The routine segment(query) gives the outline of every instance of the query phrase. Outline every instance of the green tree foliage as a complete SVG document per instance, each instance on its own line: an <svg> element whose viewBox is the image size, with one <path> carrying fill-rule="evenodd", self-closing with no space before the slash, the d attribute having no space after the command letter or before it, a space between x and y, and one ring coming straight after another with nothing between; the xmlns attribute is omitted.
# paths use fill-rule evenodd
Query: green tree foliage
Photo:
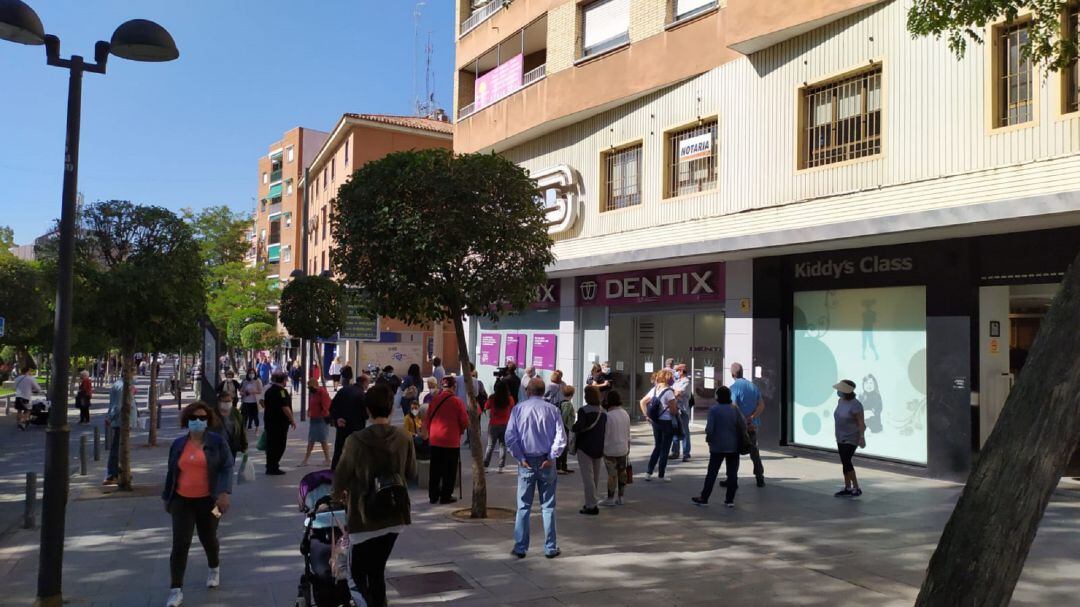
<svg viewBox="0 0 1080 607"><path fill-rule="evenodd" d="M344 289L330 278L319 276L301 276L290 281L281 292L280 317L282 323L292 336L310 340L332 336L343 328L347 316L346 297Z"/></svg>
<svg viewBox="0 0 1080 607"><path fill-rule="evenodd" d="M545 268L554 261L543 208L535 184L523 169L498 155L473 154L457 156L445 149L394 153L360 168L338 192L338 204L332 216L335 270L344 277L344 283L365 292L365 303L374 313L418 324L449 320L454 321L462 369L470 368L463 325L464 316L484 316L495 320L506 313L526 309L536 298L537 289L546 279ZM480 441L471 441L474 480L471 516L486 518L486 488ZM479 436L479 414L472 383L468 382L470 425L474 436Z"/></svg>
<svg viewBox="0 0 1080 607"><path fill-rule="evenodd" d="M239 331L245 323L236 328L235 333L229 331L230 320L239 313L244 315L267 314L266 308L277 303L281 292L266 278L266 272L258 268L245 266L243 263L231 262L209 268L207 274L207 313L212 322L219 330L220 335L224 340L224 346L233 348L240 347Z"/></svg>
<svg viewBox="0 0 1080 607"><path fill-rule="evenodd" d="M268 323L256 322L247 325L240 332L241 338L241 342L244 348L255 350L269 350L281 344L282 337L274 326Z"/></svg>
<svg viewBox="0 0 1080 607"><path fill-rule="evenodd" d="M46 276L36 263L24 261L10 255L0 257L0 315L6 318L5 336L0 337L0 344L14 346L18 354L18 366L33 365L29 355L29 348L42 346L43 334L50 332L52 317L50 310L49 297L56 291L46 280Z"/></svg>
<svg viewBox="0 0 1080 607"><path fill-rule="evenodd" d="M133 378L135 351L156 349L171 349L180 344L190 344L206 308L205 290L202 278L203 259L189 226L170 210L154 206L138 206L126 201L109 201L92 204L84 211L82 232L93 275L88 283L93 285L96 304L94 319L120 348L123 356L124 400L121 416L120 460L122 473L119 482L121 488L130 489L130 432L127 427L131 416L130 386Z"/></svg>
<svg viewBox="0 0 1080 607"><path fill-rule="evenodd" d="M227 337L227 342L236 346L243 346L241 332L245 327L253 323L261 323L273 325L277 322L273 315L264 309L252 308L240 308L228 317L226 329Z"/></svg>
<svg viewBox="0 0 1080 607"><path fill-rule="evenodd" d="M15 246L14 234L13 229L8 226L0 226L0 259L7 257L13 256L10 249Z"/></svg>
<svg viewBox="0 0 1080 607"><path fill-rule="evenodd" d="M189 208L182 209L183 218L189 225L199 246L202 257L206 265L211 268L233 263L242 263L250 245L246 238L247 231L251 225L251 218L245 213L234 213L227 205L207 207L197 212Z"/></svg>
<svg viewBox="0 0 1080 607"><path fill-rule="evenodd" d="M1025 50L1035 62L1060 70L1068 67L1077 57L1077 41L1062 36L1062 18L1069 0L915 0L908 13L908 30L915 35L946 39L951 50L958 56L963 56L969 42L983 43L987 25L998 20L1012 20L1030 10L1029 43Z"/></svg>

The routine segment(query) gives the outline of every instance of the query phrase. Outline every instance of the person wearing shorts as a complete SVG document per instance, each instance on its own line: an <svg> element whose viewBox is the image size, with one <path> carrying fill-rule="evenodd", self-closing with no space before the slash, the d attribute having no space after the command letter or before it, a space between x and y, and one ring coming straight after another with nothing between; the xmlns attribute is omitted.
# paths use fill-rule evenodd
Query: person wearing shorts
<svg viewBox="0 0 1080 607"><path fill-rule="evenodd" d="M15 396L14 401L17 414L17 425L19 429L26 430L29 419L30 409L30 405L33 395L41 393L41 389L36 380L29 367L23 367L20 375L14 380Z"/></svg>
<svg viewBox="0 0 1080 607"><path fill-rule="evenodd" d="M328 444L329 419L331 399L325 387L317 380L311 380L308 385L309 394L308 403L308 417L309 427L306 454L300 466L306 466L315 445L320 444L324 455L325 465L330 468L331 462L330 452Z"/></svg>

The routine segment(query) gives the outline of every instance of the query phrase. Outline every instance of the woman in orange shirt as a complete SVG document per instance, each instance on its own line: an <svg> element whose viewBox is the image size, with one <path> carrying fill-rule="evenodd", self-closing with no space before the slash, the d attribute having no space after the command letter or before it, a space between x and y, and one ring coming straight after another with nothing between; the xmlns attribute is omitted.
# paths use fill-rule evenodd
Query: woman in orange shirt
<svg viewBox="0 0 1080 607"><path fill-rule="evenodd" d="M193 533L197 529L199 538L207 557L209 572L206 584L208 588L215 588L220 584L218 528L218 519L229 510L233 460L227 441L216 432L208 432L207 428L216 422L216 413L205 402L197 401L185 407L181 415L181 426L189 432L176 439L170 449L168 467L163 496L166 511L171 515L173 536L170 560L171 587L166 607L177 607L183 604L182 585Z"/></svg>

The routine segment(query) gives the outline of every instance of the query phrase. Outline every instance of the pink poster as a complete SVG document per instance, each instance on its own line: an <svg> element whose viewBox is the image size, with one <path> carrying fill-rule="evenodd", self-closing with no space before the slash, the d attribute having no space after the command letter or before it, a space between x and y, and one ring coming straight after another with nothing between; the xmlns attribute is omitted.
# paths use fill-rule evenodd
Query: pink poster
<svg viewBox="0 0 1080 607"><path fill-rule="evenodd" d="M511 94L521 88L523 75L523 55L519 54L476 79L475 84L475 109L479 110Z"/></svg>
<svg viewBox="0 0 1080 607"><path fill-rule="evenodd" d="M538 370L554 370L556 367L557 335L548 333L535 333L532 339L532 356L531 365Z"/></svg>
<svg viewBox="0 0 1080 607"><path fill-rule="evenodd" d="M500 364L499 357L501 342L501 335L497 333L481 333L480 338L480 357L479 364L484 365L497 366Z"/></svg>
<svg viewBox="0 0 1080 607"><path fill-rule="evenodd" d="M526 366L526 353L527 343L525 334L517 333L506 333L505 356L506 360L513 360L520 367Z"/></svg>

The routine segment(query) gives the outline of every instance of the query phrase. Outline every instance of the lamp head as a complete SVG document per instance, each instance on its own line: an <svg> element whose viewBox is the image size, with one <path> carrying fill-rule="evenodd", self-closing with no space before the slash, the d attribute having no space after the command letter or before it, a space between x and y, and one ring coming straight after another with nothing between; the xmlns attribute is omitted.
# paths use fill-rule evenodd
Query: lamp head
<svg viewBox="0 0 1080 607"><path fill-rule="evenodd" d="M20 0L0 0L0 39L27 45L42 45L45 40L44 28L39 17L33 9Z"/></svg>
<svg viewBox="0 0 1080 607"><path fill-rule="evenodd" d="M152 21L141 19L134 19L121 24L113 33L110 44L110 53L119 57L136 61L157 62L172 61L180 56L172 37L163 27Z"/></svg>

